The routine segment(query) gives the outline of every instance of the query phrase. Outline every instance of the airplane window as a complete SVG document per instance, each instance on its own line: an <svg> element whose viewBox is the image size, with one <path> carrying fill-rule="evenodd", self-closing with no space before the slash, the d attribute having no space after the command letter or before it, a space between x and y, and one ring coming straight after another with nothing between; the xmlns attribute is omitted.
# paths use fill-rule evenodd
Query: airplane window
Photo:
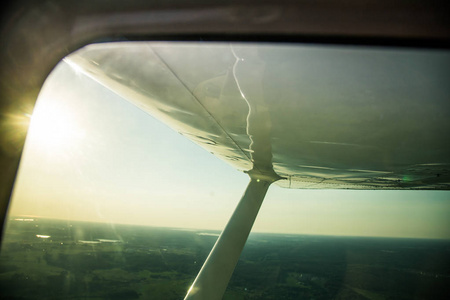
<svg viewBox="0 0 450 300"><path fill-rule="evenodd" d="M264 59L271 61L274 79L282 76L280 65L290 72L297 66L295 62L288 65L265 45L261 56L254 58L257 46L208 44L194 55L197 45L155 43L154 48L147 43L90 45L60 62L44 84L33 114L9 210L0 256L0 299L179 299L184 297L237 204L248 182L246 155L264 166L267 153L256 146L269 137L254 127L273 127L270 160L276 173L293 171L280 160L285 140L276 140L281 131L286 139L292 138L286 119L272 125L251 116L252 108L264 111L263 103L253 106L252 101L260 96L256 91L268 89L260 77ZM296 172L292 181L271 185L223 299L446 299L450 291L450 192L431 189L448 185L444 179L431 183L420 177L420 185L429 184L429 190L377 190L291 189L283 188L302 181ZM330 179L341 163L349 163L346 153L367 169L376 167L376 162L367 158L381 154L370 145L370 138L353 137L344 143L338 140L359 121L322 93L337 91L337 100L346 102L347 93L340 87L353 88L368 104L363 106L356 100L348 101L374 125L381 126L371 132L375 139L388 131L384 124L404 124L422 134L418 125L407 120L421 108L411 107L395 122L393 116L379 111L380 91L371 88L368 72L349 63L352 56L363 64L365 54L354 49L335 49L342 60L335 62L324 48L300 48L311 59L313 53L322 53L324 58L305 61L301 73L305 94L316 98L314 105L300 99L303 117L330 123L315 130L314 140L305 132L301 138L309 139L304 154L316 164L320 153L331 163L333 157L340 160L328 168L295 161L296 171L308 176L307 185L323 183L325 189L334 184L357 186L361 177L376 172L353 169L334 182ZM436 83L420 72L440 63L449 63L448 54L393 50L386 56L377 56L380 50L369 49L374 60L372 73L379 85L398 97L401 89L389 87L389 80L382 76L382 67L391 56L405 68L413 57L420 63L415 75L421 77L421 85L406 94L412 97L411 106L416 106L423 95L435 96L443 107L424 107L422 113L435 112L436 123L446 118L448 88L428 94L417 92L443 83L449 71L437 70L445 78ZM306 89L329 64L354 72L351 79L360 78L364 86L344 78L334 69L326 79L330 91ZM277 102L282 109L275 114L287 115L293 95L296 77L273 81L287 91ZM202 115L203 110L193 111L181 100L177 108L159 100L162 95L176 99L199 99L205 111L220 111L214 115ZM371 188L399 182L396 172L364 178ZM446 165L445 154L425 147L439 161L429 161L427 173ZM386 143L403 149L404 144L414 145L405 132L403 138L389 134ZM231 138L238 144L249 144L248 154L241 155L227 145ZM438 132L429 132L430 144L439 148L447 142L435 142L431 137L446 133L447 125ZM412 150L396 155L398 165L417 154ZM194 116L216 121L223 125L215 128L209 123L188 121ZM213 61L207 61L215 47L227 55ZM410 187L418 182L415 177L401 180L402 187ZM328 116L316 115L313 105L325 106ZM147 55L138 71L132 57ZM128 67L125 71L110 63L116 59ZM191 60L196 54L205 60L204 66ZM216 133L224 128L231 132L226 139ZM398 167L386 158L384 147L383 165ZM336 130L337 116L348 118ZM130 49L132 56L119 54L131 44ZM141 72L153 82L140 81ZM151 108L145 99L151 99L157 109ZM418 179L423 165L414 170ZM291 44L285 53L294 56ZM247 74L256 84L239 76ZM241 119L237 115L241 109L246 112ZM333 125L338 135L330 135ZM184 60L184 67L173 68ZM357 130L369 132L368 126ZM400 108L392 105L393 112Z"/></svg>

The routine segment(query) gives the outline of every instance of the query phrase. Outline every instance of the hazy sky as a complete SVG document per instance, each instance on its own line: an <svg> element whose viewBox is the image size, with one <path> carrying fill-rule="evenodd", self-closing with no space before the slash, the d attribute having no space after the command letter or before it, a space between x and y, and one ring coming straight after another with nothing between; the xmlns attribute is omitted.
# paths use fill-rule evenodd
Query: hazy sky
<svg viewBox="0 0 450 300"><path fill-rule="evenodd" d="M32 120L9 214L119 223L142 224L156 226L211 229L222 229L236 206L248 182L247 175L235 170L209 153L95 82L74 70L65 63L61 63L50 76L41 93ZM289 190L273 185L269 190L252 231L339 235L388 236L450 238L450 192L438 191L393 191Z"/></svg>

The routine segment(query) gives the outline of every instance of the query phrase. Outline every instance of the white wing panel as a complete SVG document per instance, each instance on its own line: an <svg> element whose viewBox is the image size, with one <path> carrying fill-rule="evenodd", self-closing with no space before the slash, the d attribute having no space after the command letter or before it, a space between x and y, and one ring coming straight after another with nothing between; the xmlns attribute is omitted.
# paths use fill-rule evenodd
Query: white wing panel
<svg viewBox="0 0 450 300"><path fill-rule="evenodd" d="M101 83L238 169L279 180L281 186L293 188L407 189L450 189L450 55L448 51L333 46L201 43L119 43L91 45L70 56L67 60Z"/></svg>

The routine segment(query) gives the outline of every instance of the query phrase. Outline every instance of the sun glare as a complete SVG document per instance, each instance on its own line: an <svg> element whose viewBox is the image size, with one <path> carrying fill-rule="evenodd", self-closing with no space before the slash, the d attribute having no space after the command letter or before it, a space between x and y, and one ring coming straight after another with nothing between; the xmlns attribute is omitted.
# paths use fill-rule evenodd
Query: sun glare
<svg viewBox="0 0 450 300"><path fill-rule="evenodd" d="M29 141L36 147L41 148L50 154L56 154L62 151L73 149L80 140L84 138L84 131L77 121L76 112L70 106L66 105L64 101L59 101L47 99L40 99L31 119L31 124L29 132Z"/></svg>

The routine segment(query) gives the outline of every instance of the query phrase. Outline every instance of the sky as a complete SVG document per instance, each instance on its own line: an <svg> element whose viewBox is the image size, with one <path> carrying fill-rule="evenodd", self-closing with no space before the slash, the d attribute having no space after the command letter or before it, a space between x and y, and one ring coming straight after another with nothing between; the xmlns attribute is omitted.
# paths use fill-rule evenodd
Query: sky
<svg viewBox="0 0 450 300"><path fill-rule="evenodd" d="M170 227L220 230L224 227L250 180L247 175L234 169L208 152L62 61L51 74L44 85L33 113L23 156L9 212L10 216L27 216ZM437 238L450 239L450 191L358 191L336 190L290 190L271 185L253 228L254 232L305 234Z"/></svg>

